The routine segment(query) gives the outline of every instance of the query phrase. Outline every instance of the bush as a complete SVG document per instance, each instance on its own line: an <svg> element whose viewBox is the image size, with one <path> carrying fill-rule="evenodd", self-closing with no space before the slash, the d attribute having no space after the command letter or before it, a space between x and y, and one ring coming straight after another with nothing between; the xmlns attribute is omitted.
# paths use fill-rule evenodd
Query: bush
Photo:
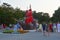
<svg viewBox="0 0 60 40"><path fill-rule="evenodd" d="M4 30L3 33L12 33L14 31L12 30Z"/></svg>

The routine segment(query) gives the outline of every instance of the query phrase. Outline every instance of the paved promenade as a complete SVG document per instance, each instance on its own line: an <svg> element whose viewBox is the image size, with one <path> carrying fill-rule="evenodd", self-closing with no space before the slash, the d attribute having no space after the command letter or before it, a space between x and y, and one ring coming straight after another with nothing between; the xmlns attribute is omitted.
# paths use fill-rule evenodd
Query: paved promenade
<svg viewBox="0 0 60 40"><path fill-rule="evenodd" d="M60 33L50 33L50 36L43 36L41 32L29 32L31 33L19 34L1 34L0 32L0 40L60 40Z"/></svg>

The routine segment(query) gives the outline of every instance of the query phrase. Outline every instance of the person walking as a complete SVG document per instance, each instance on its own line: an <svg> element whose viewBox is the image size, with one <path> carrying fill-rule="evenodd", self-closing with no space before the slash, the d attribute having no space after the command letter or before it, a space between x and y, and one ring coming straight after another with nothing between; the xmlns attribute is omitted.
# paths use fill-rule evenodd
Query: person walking
<svg viewBox="0 0 60 40"><path fill-rule="evenodd" d="M43 34L45 37L46 33L46 23L44 22L42 24Z"/></svg>
<svg viewBox="0 0 60 40"><path fill-rule="evenodd" d="M42 31L42 24L39 24L39 27L38 29L41 33Z"/></svg>
<svg viewBox="0 0 60 40"><path fill-rule="evenodd" d="M57 31L60 32L60 23L58 21L57 26Z"/></svg>
<svg viewBox="0 0 60 40"><path fill-rule="evenodd" d="M53 23L53 32L56 32L57 28L56 25L57 27L56 23Z"/></svg>
<svg viewBox="0 0 60 40"><path fill-rule="evenodd" d="M52 32L53 32L53 30L52 23L50 21L49 27L49 31Z"/></svg>

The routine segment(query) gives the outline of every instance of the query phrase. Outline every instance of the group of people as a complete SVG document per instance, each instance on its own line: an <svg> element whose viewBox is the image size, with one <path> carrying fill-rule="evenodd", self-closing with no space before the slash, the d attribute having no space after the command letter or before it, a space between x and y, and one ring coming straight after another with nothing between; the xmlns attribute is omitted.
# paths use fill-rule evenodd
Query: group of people
<svg viewBox="0 0 60 40"><path fill-rule="evenodd" d="M38 30L43 32L44 35L48 34L48 36L50 32L60 32L60 23L59 22L57 23L50 23L52 22L48 23L44 22L41 24L39 24L39 26Z"/></svg>
<svg viewBox="0 0 60 40"><path fill-rule="evenodd" d="M58 22L59 23L55 23L49 22L51 23L42 22L44 23L38 23L37 21L31 22L33 23L26 24L26 23L22 21L23 22L18 22L12 26L11 23L9 26L13 28L14 32L15 31L22 28L24 30L34 30L39 31L44 33L46 32L50 33L48 32L60 32L60 23ZM5 26L7 25L3 25L3 28L7 28Z"/></svg>
<svg viewBox="0 0 60 40"><path fill-rule="evenodd" d="M45 22L41 23L35 22L27 24L23 22L15 24L14 28L18 29L16 28L22 28L24 30L35 30L40 31L53 32L60 32L60 23L59 22L57 23L50 23L52 22L48 23Z"/></svg>
<svg viewBox="0 0 60 40"><path fill-rule="evenodd" d="M35 30L39 32L42 32L44 36L45 35L48 35L52 32L56 33L54 32L60 32L60 23L58 22L59 23L55 23L49 22L51 23L42 22L44 23L39 23L35 21L35 22L27 24L23 22L15 24L14 28L15 32L17 29L21 29L22 28L24 30Z"/></svg>

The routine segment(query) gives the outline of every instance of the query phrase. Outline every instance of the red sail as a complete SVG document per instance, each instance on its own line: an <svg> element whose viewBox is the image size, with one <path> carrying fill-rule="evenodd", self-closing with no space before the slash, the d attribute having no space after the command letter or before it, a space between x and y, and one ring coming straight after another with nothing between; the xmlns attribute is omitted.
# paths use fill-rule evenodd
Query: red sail
<svg viewBox="0 0 60 40"><path fill-rule="evenodd" d="M26 21L25 19L26 24L31 23L29 22L33 22L32 10L30 8L27 12L26 10Z"/></svg>

